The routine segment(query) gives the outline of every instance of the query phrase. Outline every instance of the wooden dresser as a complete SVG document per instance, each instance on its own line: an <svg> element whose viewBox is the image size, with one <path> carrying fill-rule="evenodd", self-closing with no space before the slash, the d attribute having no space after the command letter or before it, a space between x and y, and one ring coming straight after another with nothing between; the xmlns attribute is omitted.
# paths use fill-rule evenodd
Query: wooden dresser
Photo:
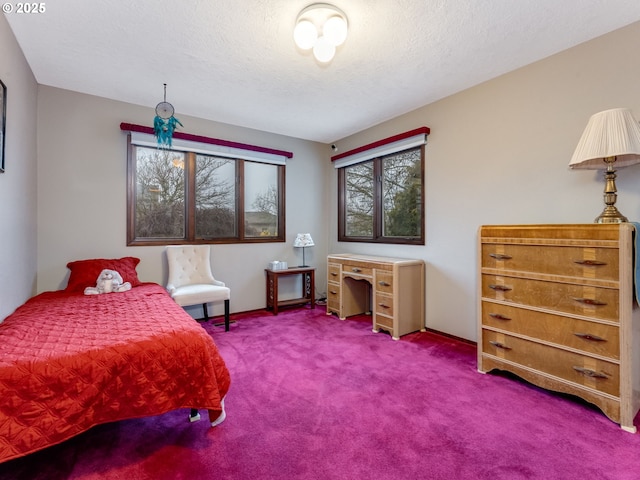
<svg viewBox="0 0 640 480"><path fill-rule="evenodd" d="M336 254L328 256L327 314L336 313L340 319L363 313L372 313L373 331L377 333L381 329L389 332L394 340L398 340L400 336L420 330L424 330L425 322L425 264L423 260L383 257L353 254Z"/></svg>
<svg viewBox="0 0 640 480"><path fill-rule="evenodd" d="M635 432L634 417L640 406L640 319L633 289L634 225L625 223L614 224L482 226L479 231L479 296L478 370L484 372L499 369L511 372L540 387L575 395L597 406L612 420L628 431Z"/></svg>

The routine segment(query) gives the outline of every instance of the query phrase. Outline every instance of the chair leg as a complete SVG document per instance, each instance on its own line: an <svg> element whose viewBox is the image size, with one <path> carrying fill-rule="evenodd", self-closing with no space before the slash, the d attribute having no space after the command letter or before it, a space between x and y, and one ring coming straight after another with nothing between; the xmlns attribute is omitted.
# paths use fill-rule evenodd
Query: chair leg
<svg viewBox="0 0 640 480"><path fill-rule="evenodd" d="M204 321L209 321L208 308L206 303L203 303L204 319Z"/></svg>
<svg viewBox="0 0 640 480"><path fill-rule="evenodd" d="M225 313L224 312L225 318L225 331L229 331L230 327L229 312L230 304L229 299L226 299L224 303L224 307Z"/></svg>

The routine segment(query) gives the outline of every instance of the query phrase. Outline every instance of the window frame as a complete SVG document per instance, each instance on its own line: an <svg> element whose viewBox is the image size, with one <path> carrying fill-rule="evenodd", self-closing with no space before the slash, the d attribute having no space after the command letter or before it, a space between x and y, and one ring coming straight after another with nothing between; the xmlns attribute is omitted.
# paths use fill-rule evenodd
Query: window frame
<svg viewBox="0 0 640 480"><path fill-rule="evenodd" d="M148 146L134 144L129 133L127 143L127 246L155 246L173 244L224 244L247 243L266 243L285 242L286 232L286 192L285 188L286 168L285 163L272 163L277 170L278 205L277 234L268 236L246 236L244 223L245 217L245 197L244 170L245 162L253 162L253 160L238 158L228 155L217 155L213 153L201 153L178 147L168 149L185 153L185 237L163 237L159 238L147 237L136 237L135 231L137 191L136 172L136 147L149 148ZM236 193L235 204L237 219L237 235L233 237L226 237L206 239L196 239L195 170L196 158L198 154L222 157L238 162L236 166Z"/></svg>
<svg viewBox="0 0 640 480"><path fill-rule="evenodd" d="M373 200L373 233L372 237L356 236L346 236L346 230L347 213L346 208L346 170L350 165L341 166L336 168L338 172L338 242L353 242L387 244L425 245L425 143L418 147L414 146L364 160L353 165L369 162L373 162L373 179L374 191L372 196ZM420 235L413 237L388 237L383 235L383 224L384 206L382 182L382 165L385 158L402 153L419 148L421 165L420 171L421 181L421 192Z"/></svg>

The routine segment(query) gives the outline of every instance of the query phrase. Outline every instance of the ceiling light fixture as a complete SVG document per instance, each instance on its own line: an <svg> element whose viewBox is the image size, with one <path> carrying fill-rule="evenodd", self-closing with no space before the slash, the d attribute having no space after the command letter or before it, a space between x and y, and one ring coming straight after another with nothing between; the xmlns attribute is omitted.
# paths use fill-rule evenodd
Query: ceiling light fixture
<svg viewBox="0 0 640 480"><path fill-rule="evenodd" d="M318 62L327 63L333 59L337 47L343 44L346 39L348 31L348 23L346 15L339 9L333 5L322 3L317 3L308 6L299 13L293 33L295 44L302 50L313 50L313 54Z"/></svg>

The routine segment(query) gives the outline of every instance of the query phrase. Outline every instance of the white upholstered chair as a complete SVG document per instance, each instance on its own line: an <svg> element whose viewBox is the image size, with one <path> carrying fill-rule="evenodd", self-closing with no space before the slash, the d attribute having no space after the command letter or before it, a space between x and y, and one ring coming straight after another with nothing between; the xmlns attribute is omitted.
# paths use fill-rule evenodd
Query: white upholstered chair
<svg viewBox="0 0 640 480"><path fill-rule="evenodd" d="M167 246L166 251L168 266L168 282L166 288L178 305L184 306L203 305L204 320L209 320L207 305L209 303L224 301L224 319L225 331L229 331L229 313L230 289L222 282L215 279L212 273L210 262L210 245L182 245L178 246Z"/></svg>

